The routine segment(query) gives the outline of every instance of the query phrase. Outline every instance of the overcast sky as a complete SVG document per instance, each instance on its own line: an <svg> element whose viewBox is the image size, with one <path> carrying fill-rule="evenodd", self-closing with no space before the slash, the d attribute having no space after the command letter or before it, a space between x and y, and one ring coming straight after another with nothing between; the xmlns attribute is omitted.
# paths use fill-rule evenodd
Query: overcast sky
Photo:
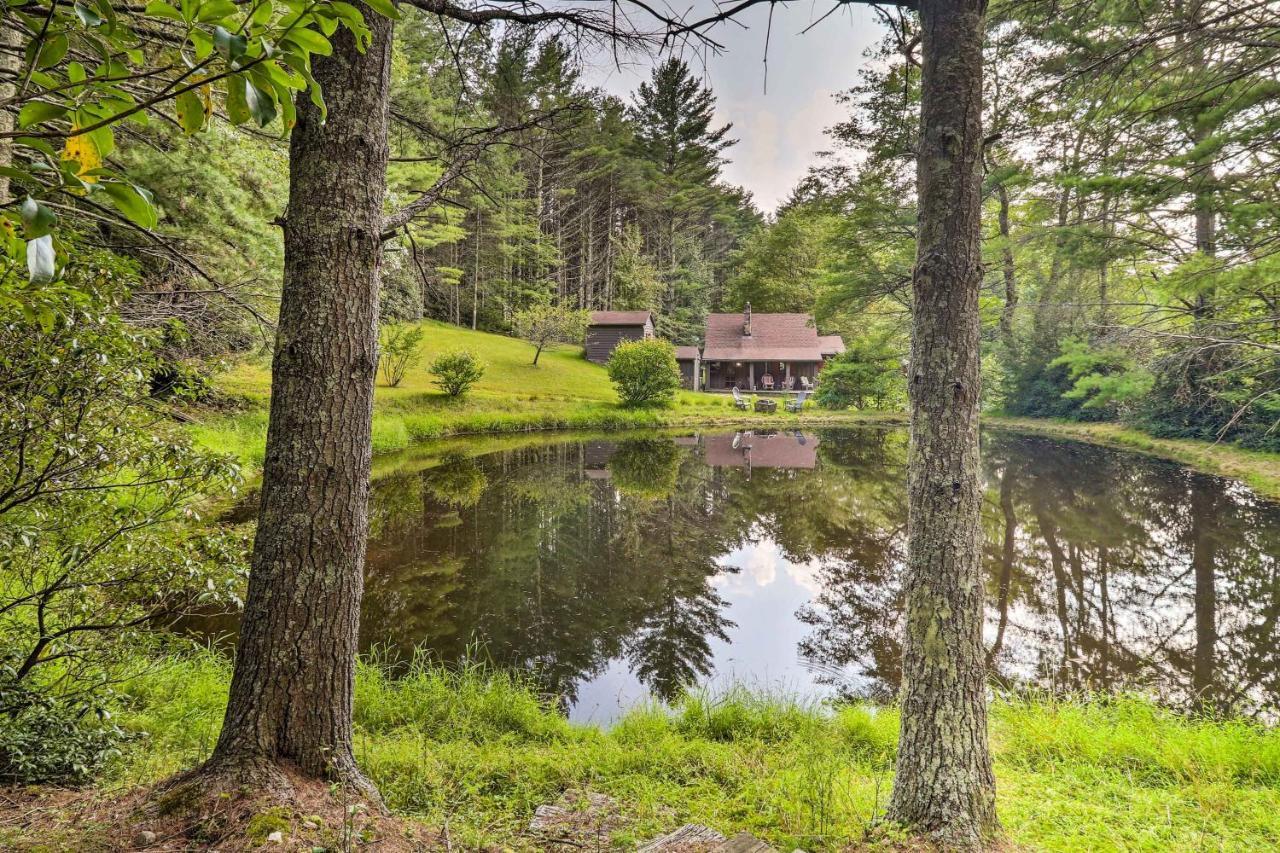
<svg viewBox="0 0 1280 853"><path fill-rule="evenodd" d="M724 24L711 35L727 48L721 55L703 57L687 51L685 59L705 74L717 98L719 120L734 123L731 135L740 141L726 153L732 161L725 169L726 180L749 189L761 211L772 212L814 160L814 153L832 147L823 131L844 117L845 111L833 97L853 84L865 50L881 37L883 31L869 6L849 3L802 36L800 32L832 7L821 0L810 6L798 3L775 11L768 53L767 93L763 60L768 10L764 5L749 11L740 19L748 28ZM649 74L651 61L634 62L620 69L603 59L586 70L588 81L624 98ZM697 10L710 5L706 0L697 0L691 18L698 17Z"/></svg>

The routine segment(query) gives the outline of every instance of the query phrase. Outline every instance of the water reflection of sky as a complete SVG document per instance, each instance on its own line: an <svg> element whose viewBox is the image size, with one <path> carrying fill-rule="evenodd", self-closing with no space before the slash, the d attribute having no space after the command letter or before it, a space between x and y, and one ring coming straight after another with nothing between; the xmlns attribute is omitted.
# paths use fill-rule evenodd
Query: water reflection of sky
<svg viewBox="0 0 1280 853"><path fill-rule="evenodd" d="M710 582L727 603L724 613L736 626L727 630L728 640L713 639L711 643L713 673L702 686L716 694L738 684L752 689L816 698L831 695L831 688L820 684L812 662L804 660L797 649L810 629L795 618L796 611L811 600L819 588L817 560L799 564L787 560L778 544L753 529L752 541L725 555L719 562L723 569ZM626 709L645 701L650 693L632 672L624 658L614 658L600 675L581 684L577 704L569 711L572 720L608 723Z"/></svg>

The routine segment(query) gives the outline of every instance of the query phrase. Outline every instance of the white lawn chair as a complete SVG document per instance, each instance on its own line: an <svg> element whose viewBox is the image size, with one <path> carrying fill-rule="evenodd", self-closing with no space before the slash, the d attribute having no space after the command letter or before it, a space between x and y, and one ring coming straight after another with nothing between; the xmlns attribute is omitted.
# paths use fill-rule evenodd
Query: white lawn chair
<svg viewBox="0 0 1280 853"><path fill-rule="evenodd" d="M736 386L731 389L735 407L738 409L745 410L749 409L749 405L746 399L742 397L742 396L739 390Z"/></svg>
<svg viewBox="0 0 1280 853"><path fill-rule="evenodd" d="M809 393L808 391L800 391L793 400L788 400L785 405L786 411L791 412L799 413L803 408Z"/></svg>
<svg viewBox="0 0 1280 853"><path fill-rule="evenodd" d="M805 376L800 377L801 386L804 391L811 391L813 387L809 377Z"/></svg>

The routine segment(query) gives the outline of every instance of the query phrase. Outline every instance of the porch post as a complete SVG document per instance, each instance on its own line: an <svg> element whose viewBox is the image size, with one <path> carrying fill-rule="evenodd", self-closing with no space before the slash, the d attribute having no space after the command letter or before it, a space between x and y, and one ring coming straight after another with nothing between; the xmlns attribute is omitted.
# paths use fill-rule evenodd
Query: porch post
<svg viewBox="0 0 1280 853"><path fill-rule="evenodd" d="M755 392L754 362L748 362L749 382L749 390Z"/></svg>
<svg viewBox="0 0 1280 853"><path fill-rule="evenodd" d="M791 373L790 368L791 362L784 362L784 389L790 390L790 385Z"/></svg>

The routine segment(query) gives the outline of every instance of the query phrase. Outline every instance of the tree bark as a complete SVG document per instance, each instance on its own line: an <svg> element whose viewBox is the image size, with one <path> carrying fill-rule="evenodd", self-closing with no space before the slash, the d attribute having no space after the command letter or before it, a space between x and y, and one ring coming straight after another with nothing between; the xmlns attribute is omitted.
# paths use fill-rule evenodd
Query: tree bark
<svg viewBox="0 0 1280 853"><path fill-rule="evenodd" d="M257 533L228 706L221 734L207 769L255 779L287 762L306 775L354 784L373 792L357 771L352 748L352 696L367 528L373 392L377 362L379 277L386 164L391 21L360 5L373 39L363 54L346 28L334 35L332 57L316 58L314 72L328 104L327 118L305 97L299 98L297 123L291 137L289 201L284 223L285 271L272 375L272 395Z"/></svg>
<svg viewBox="0 0 1280 853"><path fill-rule="evenodd" d="M982 644L983 602L980 517L981 501L978 432L979 372L979 289L981 278L982 45L986 0L921 0L923 50L921 132L918 156L919 236L913 282L914 308L911 368L911 442L908 472L908 556L904 586L906 600L900 739L889 818L945 846L980 847L983 837L996 829L994 785L987 736L985 655Z"/></svg>

